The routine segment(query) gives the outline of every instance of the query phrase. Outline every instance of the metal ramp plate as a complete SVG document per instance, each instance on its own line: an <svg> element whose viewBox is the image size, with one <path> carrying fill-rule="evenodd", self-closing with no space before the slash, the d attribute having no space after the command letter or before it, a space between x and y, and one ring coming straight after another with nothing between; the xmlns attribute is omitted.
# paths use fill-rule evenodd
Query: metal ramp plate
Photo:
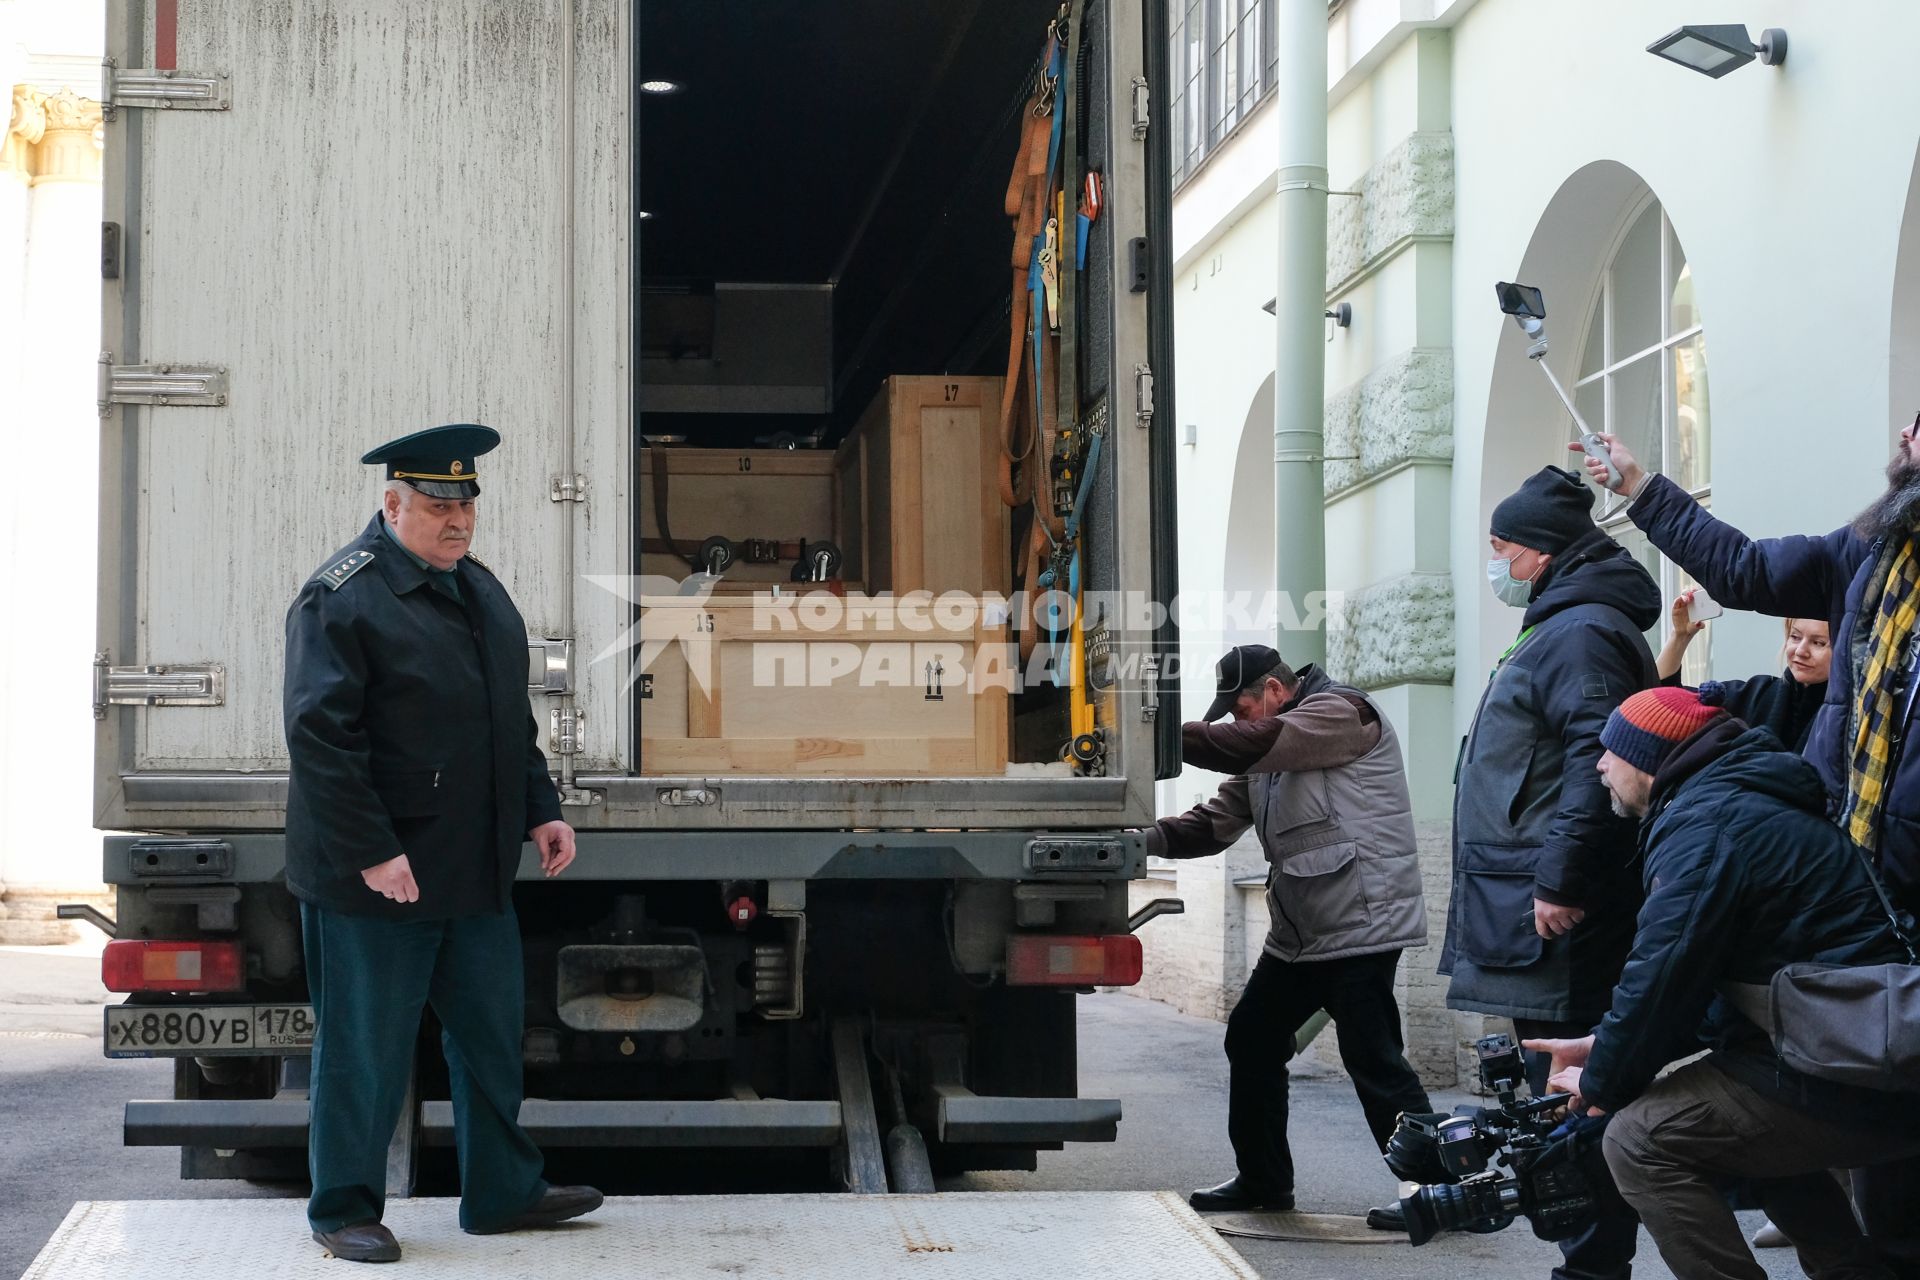
<svg viewBox="0 0 1920 1280"><path fill-rule="evenodd" d="M450 1198L390 1201L386 1219L402 1243L408 1277L487 1277L491 1280L546 1280L566 1274L646 1275L651 1280L709 1280L718 1275L795 1280L881 1280L895 1276L952 1280L1173 1280L1258 1279L1253 1269L1172 1192L1051 1192L868 1196L834 1195L615 1197L592 1216L552 1230L483 1237L461 1233ZM325 1257L307 1234L302 1201L288 1200L80 1202L76 1205L21 1280L251 1280L255 1277L341 1279L341 1265Z"/></svg>

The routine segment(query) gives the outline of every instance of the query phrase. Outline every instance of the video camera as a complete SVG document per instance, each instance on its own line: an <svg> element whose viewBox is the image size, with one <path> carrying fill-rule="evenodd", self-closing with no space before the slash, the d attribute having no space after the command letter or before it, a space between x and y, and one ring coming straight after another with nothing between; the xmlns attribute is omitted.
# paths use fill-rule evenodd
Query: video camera
<svg viewBox="0 0 1920 1280"><path fill-rule="evenodd" d="M1556 1114L1571 1101L1566 1093L1522 1100L1518 1093L1525 1078L1523 1053L1509 1036L1497 1033L1476 1041L1481 1081L1498 1098L1496 1107L1463 1110L1453 1115L1402 1115L1384 1155L1397 1177L1426 1184L1400 1201L1412 1246L1424 1244L1443 1231L1495 1232L1509 1226L1516 1216L1526 1215L1537 1237L1548 1240L1567 1239L1592 1223L1612 1183L1602 1164L1596 1127L1564 1134Z"/></svg>

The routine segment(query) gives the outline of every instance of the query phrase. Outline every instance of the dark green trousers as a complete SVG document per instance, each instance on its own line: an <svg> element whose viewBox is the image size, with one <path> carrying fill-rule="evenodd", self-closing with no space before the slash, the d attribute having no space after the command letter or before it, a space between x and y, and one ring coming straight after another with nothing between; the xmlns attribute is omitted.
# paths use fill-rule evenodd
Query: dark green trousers
<svg viewBox="0 0 1920 1280"><path fill-rule="evenodd" d="M301 910L308 984L318 1023L313 1050L308 1149L312 1188L308 1219L321 1232L383 1217L387 1150L401 1114L424 1004L431 1004L443 1027L442 1044L449 1070L461 1184L460 1224L471 1229L499 1225L531 1207L545 1191L542 1155L516 1121L523 1093L521 1048L524 981L517 919L512 912L446 920L392 921L337 912L302 902Z"/></svg>

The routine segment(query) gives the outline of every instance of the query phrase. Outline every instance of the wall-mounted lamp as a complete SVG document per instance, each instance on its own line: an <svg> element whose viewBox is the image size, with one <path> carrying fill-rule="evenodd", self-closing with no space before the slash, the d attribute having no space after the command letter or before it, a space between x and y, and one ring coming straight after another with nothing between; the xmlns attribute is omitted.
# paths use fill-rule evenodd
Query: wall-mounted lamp
<svg viewBox="0 0 1920 1280"><path fill-rule="evenodd" d="M1344 301L1323 312L1325 318L1332 321L1335 327L1344 328L1351 327L1353 311L1350 303ZM1264 304L1262 310L1271 315L1276 314L1277 297Z"/></svg>
<svg viewBox="0 0 1920 1280"><path fill-rule="evenodd" d="M1780 66L1786 61L1789 39L1783 28L1764 29L1759 43L1753 43L1744 24L1722 25L1685 25L1646 46L1649 52L1712 78L1720 78L1759 57L1763 65Z"/></svg>

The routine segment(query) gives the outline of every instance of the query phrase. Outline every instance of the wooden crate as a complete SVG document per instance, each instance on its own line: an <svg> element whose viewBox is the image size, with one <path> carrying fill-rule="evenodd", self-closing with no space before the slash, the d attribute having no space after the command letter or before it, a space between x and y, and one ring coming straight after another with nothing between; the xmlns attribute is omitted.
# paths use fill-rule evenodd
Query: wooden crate
<svg viewBox="0 0 1920 1280"><path fill-rule="evenodd" d="M1006 642L1004 625L985 608L945 626L936 611L893 599L811 592L777 601L769 594L653 604L642 609L641 772L650 776L732 774L882 777L1002 775L1007 761L1008 701L1017 663ZM929 624L922 629L909 626L917 616ZM931 686L928 665L938 664Z"/></svg>
<svg viewBox="0 0 1920 1280"><path fill-rule="evenodd" d="M693 554L708 536L719 534L735 540L835 540L835 456L825 451L760 449L727 450L672 447L660 452L650 448L642 452L639 499L643 538L660 538L653 470L658 455L667 460L667 517L676 542ZM727 570L728 583L788 582L792 564L739 564ZM687 564L665 551L642 551L640 572L683 579L692 571Z"/></svg>
<svg viewBox="0 0 1920 1280"><path fill-rule="evenodd" d="M998 415L1003 379L991 377L896 376L887 381L835 456L835 500L848 578L863 582L869 591L1003 593L1009 589L1009 512L998 496Z"/></svg>

